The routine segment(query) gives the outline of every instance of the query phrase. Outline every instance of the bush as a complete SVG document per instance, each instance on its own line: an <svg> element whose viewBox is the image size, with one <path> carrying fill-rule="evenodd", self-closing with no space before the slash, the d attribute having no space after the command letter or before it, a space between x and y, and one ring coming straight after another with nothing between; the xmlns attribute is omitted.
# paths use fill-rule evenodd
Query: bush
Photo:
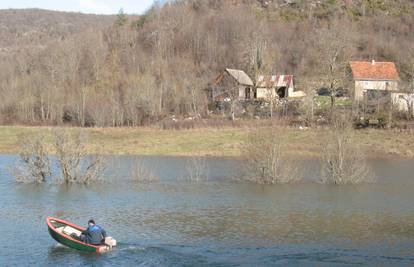
<svg viewBox="0 0 414 267"><path fill-rule="evenodd" d="M156 176L150 168L145 167L141 160L137 159L133 162L133 164L130 175L131 175L132 180L133 180L140 183L146 183L155 182L159 181L159 177Z"/></svg>
<svg viewBox="0 0 414 267"><path fill-rule="evenodd" d="M99 179L104 170L103 157L101 156L87 156L87 152L84 143L84 136L80 133L72 135L65 131L59 131L55 133L55 141L54 145L58 164L60 168L62 176L61 177L64 183L69 184L77 183L82 184L88 184Z"/></svg>
<svg viewBox="0 0 414 267"><path fill-rule="evenodd" d="M357 140L354 137L354 130L352 127L352 121L346 117L340 117L338 116L334 118L325 143L322 144L323 150L321 162L322 168L322 176L321 181L325 184L357 184L365 182L372 182L374 179L371 171L367 164L365 157L361 150Z"/></svg>
<svg viewBox="0 0 414 267"><path fill-rule="evenodd" d="M186 178L190 181L195 182L199 182L204 180L208 180L208 168L206 162L202 157L195 156L188 159L186 166L186 174L187 174Z"/></svg>
<svg viewBox="0 0 414 267"><path fill-rule="evenodd" d="M40 135L33 135L21 137L19 141L19 159L13 172L17 182L28 183L42 183L46 181L48 177L52 176L50 165L50 161L47 155L47 152L45 147L44 136L39 134Z"/></svg>
<svg viewBox="0 0 414 267"><path fill-rule="evenodd" d="M243 155L246 161L245 168L246 173L245 178L248 181L260 184L268 184L291 183L300 181L300 178L298 174L297 167L294 162L286 157L285 140L282 138L281 129L275 128L264 128L253 131L249 134L243 149Z"/></svg>

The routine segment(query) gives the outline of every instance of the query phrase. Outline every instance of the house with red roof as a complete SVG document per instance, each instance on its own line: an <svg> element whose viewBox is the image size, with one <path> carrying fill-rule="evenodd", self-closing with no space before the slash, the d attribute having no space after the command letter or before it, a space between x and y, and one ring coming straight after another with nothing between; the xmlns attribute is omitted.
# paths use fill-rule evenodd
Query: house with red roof
<svg viewBox="0 0 414 267"><path fill-rule="evenodd" d="M395 63L391 62L377 62L374 60L370 62L368 61L352 61L349 63L352 74L354 85L354 89L353 96L356 101L361 101L367 98L371 95L376 95L381 94L386 95L398 90L398 83L400 79L398 72L396 68Z"/></svg>

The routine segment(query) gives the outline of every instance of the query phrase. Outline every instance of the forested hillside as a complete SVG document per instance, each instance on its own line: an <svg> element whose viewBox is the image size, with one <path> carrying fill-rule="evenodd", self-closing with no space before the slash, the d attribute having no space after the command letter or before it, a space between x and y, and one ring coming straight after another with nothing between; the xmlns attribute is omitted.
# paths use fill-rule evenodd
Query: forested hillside
<svg viewBox="0 0 414 267"><path fill-rule="evenodd" d="M0 10L0 53L6 55L12 52L22 51L31 52L37 48L43 48L53 41L62 41L74 34L88 30L102 30L112 25L115 16L105 16L89 15L78 13L59 12L36 9L17 10L13 9L7 10Z"/></svg>
<svg viewBox="0 0 414 267"><path fill-rule="evenodd" d="M117 16L102 16L35 10L0 10L0 53L1 57L0 78L0 122L4 124L16 123L53 125L66 123L83 126L107 126L140 125L157 122L172 114L179 116L197 115L207 116L207 103L206 90L220 71L227 67L243 69L253 77L260 73L280 73L296 75L297 86L306 92L328 84L334 75L345 84L342 78L347 61L358 59L396 61L403 83L412 82L414 75L414 5L412 1L362 0L336 0L320 1L290 0L276 1L266 0L182 0L160 6L155 6L141 17L130 17L122 13Z"/></svg>

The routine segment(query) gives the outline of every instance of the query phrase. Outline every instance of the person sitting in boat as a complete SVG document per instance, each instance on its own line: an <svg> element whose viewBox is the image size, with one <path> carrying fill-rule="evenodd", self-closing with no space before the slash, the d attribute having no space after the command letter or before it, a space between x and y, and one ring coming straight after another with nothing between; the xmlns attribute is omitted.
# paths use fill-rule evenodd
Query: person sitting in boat
<svg viewBox="0 0 414 267"><path fill-rule="evenodd" d="M107 235L106 236L106 231L101 227L97 225L93 219L88 220L88 228L84 231L82 233L80 237L80 240L88 244L95 245L99 245L103 243Z"/></svg>

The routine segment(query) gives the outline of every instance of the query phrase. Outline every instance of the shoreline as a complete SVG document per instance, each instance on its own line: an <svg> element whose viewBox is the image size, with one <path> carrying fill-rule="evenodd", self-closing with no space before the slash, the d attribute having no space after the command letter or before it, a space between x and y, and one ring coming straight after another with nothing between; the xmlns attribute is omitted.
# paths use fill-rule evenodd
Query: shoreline
<svg viewBox="0 0 414 267"><path fill-rule="evenodd" d="M81 131L87 136L86 147L89 154L97 154L119 156L163 156L186 157L200 156L207 157L242 158L241 149L244 141L248 138L248 134L254 127L211 127L176 130L165 130L154 127L95 128L63 127L39 126L15 126L0 126L0 154L17 154L19 136L33 134L44 134L47 145L51 146L53 131L64 129L74 133ZM355 131L355 135L368 159L414 159L414 134L382 129L364 129ZM283 137L286 142L286 152L291 159L319 159L326 129L311 128L304 130L291 127L283 127Z"/></svg>

